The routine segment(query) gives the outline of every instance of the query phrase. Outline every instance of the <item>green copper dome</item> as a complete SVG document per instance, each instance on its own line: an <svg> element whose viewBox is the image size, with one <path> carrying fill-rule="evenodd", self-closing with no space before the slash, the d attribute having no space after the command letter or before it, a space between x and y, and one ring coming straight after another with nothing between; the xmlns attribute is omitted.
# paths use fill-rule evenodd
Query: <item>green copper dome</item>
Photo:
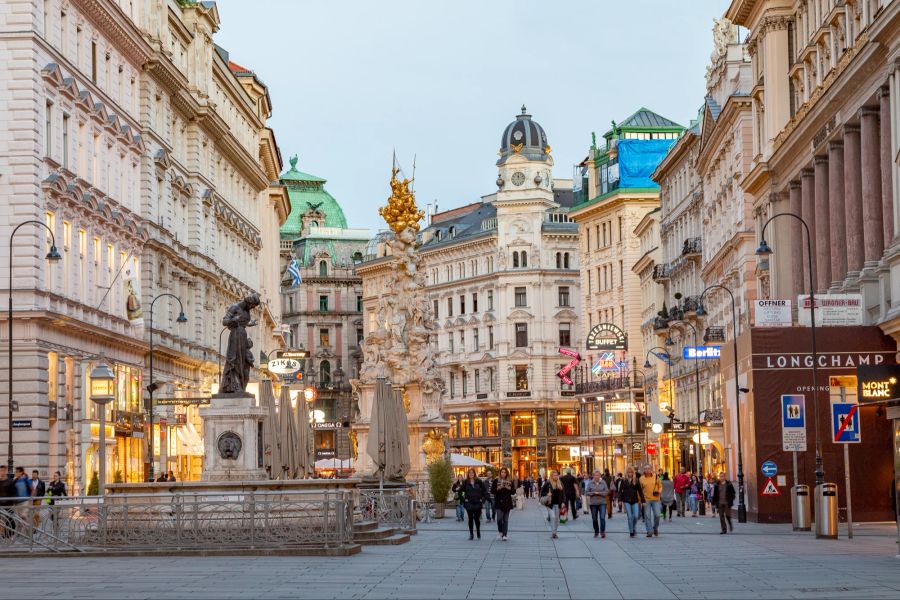
<svg viewBox="0 0 900 600"><path fill-rule="evenodd" d="M335 199L324 189L325 179L317 176L301 172L296 169L298 158L295 154L290 160L290 169L281 176L280 180L286 186L291 203L291 212L286 221L279 230L282 236L297 236L301 235L304 214L311 210L318 210L325 214L324 222L319 225L324 227L347 228L347 223L343 210Z"/></svg>

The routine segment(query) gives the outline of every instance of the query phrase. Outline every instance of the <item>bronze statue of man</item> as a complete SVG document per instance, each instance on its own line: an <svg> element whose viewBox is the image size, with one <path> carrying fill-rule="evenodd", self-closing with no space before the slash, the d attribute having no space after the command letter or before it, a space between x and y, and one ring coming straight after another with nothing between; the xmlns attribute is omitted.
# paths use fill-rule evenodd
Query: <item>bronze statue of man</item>
<svg viewBox="0 0 900 600"><path fill-rule="evenodd" d="M253 364L252 343L248 338L246 328L254 326L258 323L251 318L251 310L259 306L260 302L258 295L252 293L241 301L230 306L223 319L222 324L229 329L229 335L224 368L220 385L219 393L239 394L245 392L249 379L249 371Z"/></svg>

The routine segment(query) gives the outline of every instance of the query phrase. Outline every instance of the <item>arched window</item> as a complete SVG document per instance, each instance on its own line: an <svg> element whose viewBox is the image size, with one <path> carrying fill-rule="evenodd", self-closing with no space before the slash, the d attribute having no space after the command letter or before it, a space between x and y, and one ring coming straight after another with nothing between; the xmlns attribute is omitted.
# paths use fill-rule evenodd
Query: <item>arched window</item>
<svg viewBox="0 0 900 600"><path fill-rule="evenodd" d="M319 222L314 220L310 222L310 227L319 227Z"/></svg>
<svg viewBox="0 0 900 600"><path fill-rule="evenodd" d="M522 250L521 255L521 266L524 268L528 266L527 263L527 252Z"/></svg>
<svg viewBox="0 0 900 600"><path fill-rule="evenodd" d="M562 268L562 258L561 253L557 252L556 255L556 268Z"/></svg>
<svg viewBox="0 0 900 600"><path fill-rule="evenodd" d="M519 253L515 250L512 254L512 262L513 268L518 268L519 266Z"/></svg>
<svg viewBox="0 0 900 600"><path fill-rule="evenodd" d="M325 360L320 362L320 368L319 381L321 385L326 385L331 383L331 370L329 361Z"/></svg>
<svg viewBox="0 0 900 600"><path fill-rule="evenodd" d="M327 261L322 260L319 264L319 276L324 277L328 276L328 270Z"/></svg>
<svg viewBox="0 0 900 600"><path fill-rule="evenodd" d="M570 268L569 253L567 252L565 253L564 254L563 266L566 270Z"/></svg>
<svg viewBox="0 0 900 600"><path fill-rule="evenodd" d="M357 251L353 254L352 258L355 263L361 262L363 257L361 251Z"/></svg>

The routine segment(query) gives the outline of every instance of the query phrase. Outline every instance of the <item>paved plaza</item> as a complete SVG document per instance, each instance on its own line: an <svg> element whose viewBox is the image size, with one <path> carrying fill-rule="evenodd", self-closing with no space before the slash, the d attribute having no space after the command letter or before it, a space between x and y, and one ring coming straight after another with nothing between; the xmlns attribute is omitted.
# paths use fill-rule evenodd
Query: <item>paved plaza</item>
<svg viewBox="0 0 900 600"><path fill-rule="evenodd" d="M345 558L292 557L174 558L75 557L6 559L0 562L9 583L0 590L0 598L374 598L817 598L900 598L900 561L896 556L896 529L888 524L856 526L854 540L826 541L817 541L812 534L794 534L787 525L737 525L734 534L719 535L717 517L677 518L662 525L659 538L627 537L624 514L614 514L606 539L594 539L588 515L560 527L559 540L550 540L544 509L532 499L525 510L512 514L509 542L497 541L494 524L485 524L481 541L468 541L467 530L452 517L421 525L410 543L398 546L368 546L360 554Z"/></svg>

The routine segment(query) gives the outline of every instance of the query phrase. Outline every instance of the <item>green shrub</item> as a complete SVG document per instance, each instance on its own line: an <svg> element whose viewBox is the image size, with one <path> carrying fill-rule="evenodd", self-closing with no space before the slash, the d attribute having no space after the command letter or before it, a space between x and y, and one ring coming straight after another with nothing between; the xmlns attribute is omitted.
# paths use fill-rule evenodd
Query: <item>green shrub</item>
<svg viewBox="0 0 900 600"><path fill-rule="evenodd" d="M100 487L98 472L94 471L90 480L87 491L87 495L91 496L95 496L99 495L99 485Z"/></svg>
<svg viewBox="0 0 900 600"><path fill-rule="evenodd" d="M435 502L446 502L452 485L453 477L451 462L449 457L444 457L429 463L428 468L429 479L432 496Z"/></svg>

